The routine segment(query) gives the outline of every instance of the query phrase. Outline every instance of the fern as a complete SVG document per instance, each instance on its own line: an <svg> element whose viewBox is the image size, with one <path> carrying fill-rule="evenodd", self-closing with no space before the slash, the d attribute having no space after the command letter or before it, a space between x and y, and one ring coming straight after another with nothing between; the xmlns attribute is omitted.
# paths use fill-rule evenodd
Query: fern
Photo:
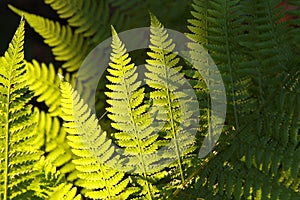
<svg viewBox="0 0 300 200"><path fill-rule="evenodd" d="M141 82L137 81L138 75L136 71L137 67L132 63L124 45L113 28L112 29L112 49L110 67L107 69L110 75L106 78L113 84L105 85L112 91L104 93L110 98L106 102L111 106L107 109L109 113L108 116L113 122L112 127L121 132L114 133L114 136L117 140L117 144L122 147L125 147L124 153L125 157L125 168L131 171L140 173L142 177L142 180L137 180L140 185L145 185L141 194L142 195L146 194L147 198L151 199L156 192L155 188L152 187L149 180L151 174L158 170L151 169L151 165L158 160L151 155L155 152L159 145L156 141L159 135L155 134L156 128L150 126L153 121L150 117L150 113L147 112L148 104L142 104L145 96L144 92L144 88L140 88Z"/></svg>
<svg viewBox="0 0 300 200"><path fill-rule="evenodd" d="M107 79L100 83L105 93L99 95L95 112L106 106L107 117L100 123L105 125L106 132L100 128L99 121L89 107L95 91L88 90L86 85L98 84L90 80L99 75L95 66L80 72L76 79L76 91L68 82L73 83L78 70L89 50L109 36L110 24L114 24L120 30L146 25L146 7L155 10L162 5L160 1L88 0L43 0L65 21L64 25L46 18L8 6L16 13L24 16L25 20L42 36L51 49L56 60L64 62L62 68L35 61L24 61L23 49L24 31L24 20L20 25L5 55L0 58L0 166L0 199L288 199L299 199L300 189L299 154L300 112L299 31L299 14L297 10L285 11L278 7L279 0L210 0L193 0L192 19L188 20L189 54L194 66L183 62L174 51L176 41L170 38L167 31L154 15L150 14L151 30L145 76L147 85L143 87L138 73L140 68L133 63L124 45L112 27L112 50ZM202 147L204 135L214 137L213 115L217 122L224 124L211 102L215 98L209 95L209 89L216 89L212 60L217 64L226 87L228 110L225 129L211 153L201 160L194 153ZM185 17L181 15L184 6L172 13L167 9L161 9L160 14L167 13L164 17L168 26L180 28ZM106 62L105 53L92 55L95 59L85 65L106 67L98 65ZM183 3L167 0L163 8L173 5L188 5L189 1ZM198 104L191 97L188 82L192 85L197 95ZM280 19L287 14L296 16L285 22ZM196 118L198 107L201 113L199 125ZM289 0L290 4L300 6L298 0ZM36 107L44 103L47 107L44 111ZM199 50L199 44L205 46L205 51ZM56 75L58 71L61 76L62 82ZM203 70L199 73L198 64ZM197 130L196 138L192 133ZM135 59L135 51L131 56Z"/></svg>
<svg viewBox="0 0 300 200"><path fill-rule="evenodd" d="M90 48L83 38L82 34L73 34L71 27L67 25L63 26L58 23L48 19L45 19L39 16L22 11L10 5L9 4L10 9L11 9L18 14L23 16L30 25L39 33L43 36L45 43L52 47L52 51L57 61L62 61L66 62L61 66L71 72L77 70L80 66L81 63L85 57Z"/></svg>
<svg viewBox="0 0 300 200"><path fill-rule="evenodd" d="M76 174L77 172L73 163L71 162L74 157L73 153L71 151L70 147L67 143L66 135L67 135L58 117L52 117L47 113L40 111L36 108L36 111L38 115L36 130L38 134L37 142L42 142L41 148L45 153L45 162L50 163L52 166L57 168L61 174L68 174L67 180L72 180L76 179Z"/></svg>
<svg viewBox="0 0 300 200"><path fill-rule="evenodd" d="M162 129L163 137L166 139L172 139L172 144L168 148L168 158L173 158L177 161L176 165L178 168L178 173L181 180L181 184L185 184L185 178L183 166L184 162L182 157L194 151L194 136L191 131L196 128L192 126L195 122L195 114L192 110L198 109L198 105L193 98L189 96L191 91L187 88L185 88L185 79L183 73L180 73L182 67L177 65L179 61L179 59L173 51L176 45L168 38L168 34L166 30L153 14L150 14L151 18L151 32L150 39L151 43L149 47L152 51L147 53L150 57L147 61L148 65L146 65L148 72L145 74L147 78L146 81L147 85L148 85L155 90L150 93L150 99L153 99L153 104L164 109L158 116L158 119L162 121L162 123L166 123Z"/></svg>
<svg viewBox="0 0 300 200"><path fill-rule="evenodd" d="M111 141L106 138L106 133L101 130L98 124L98 121L87 107L80 98L76 91L72 89L71 85L66 82L61 82L62 102L62 109L65 114L63 118L66 122L65 124L66 130L69 134L67 137L73 153L79 157L73 160L73 162L79 172L77 176L78 178L75 183L77 185L84 188L82 192L84 196L94 199L113 199L117 197L126 199L131 193L135 192L135 189L126 188L130 179L124 178L124 174L104 165L106 161L107 163L114 152L114 148L110 146Z"/></svg>
<svg viewBox="0 0 300 200"><path fill-rule="evenodd" d="M101 2L93 0L82 1L58 0L60 1L45 0L45 3L49 4L53 9L57 11L61 18L67 19L68 23L67 25L62 25L58 22L55 22L49 19L17 9L9 4L9 8L19 15L24 17L31 27L44 38L44 42L49 45L56 60L65 62L61 66L71 72L77 71L88 52L100 42L107 38L108 36L110 24L114 24L121 19L124 21L123 26L128 21L127 18L130 17L139 22L143 18L133 12L128 12L128 8L123 8L116 2L112 3L111 1L101 1ZM123 12L114 12L113 18L110 16L115 8ZM75 27L75 31L71 30Z"/></svg>
<svg viewBox="0 0 300 200"><path fill-rule="evenodd" d="M297 98L299 94L294 91L290 93L281 87L287 82L295 81L298 75L292 77L284 71L289 66L289 71L298 71L296 65L292 62L289 41L281 46L285 33L282 24L277 23L279 18L274 1L257 2L253 1L244 1L240 4L242 13L237 12L237 2L228 2L228 10L223 10L225 18L230 15L231 20L227 25L228 37L216 35L222 33L215 25L224 23L221 16L221 2L212 2L205 4L200 1L195 1L197 10L193 15L198 19L202 11L198 6L208 6L207 22L214 25L202 31L201 20L190 20L193 26L189 28L194 34L190 36L200 43L205 45L212 56L218 64L226 82L227 70L231 70L229 65L223 68L224 59L231 59L232 63L239 62L230 77L234 84L226 84L234 87L235 95L229 102L236 101L233 105L237 111L235 125L240 124L238 130L228 132L235 134L230 137L224 136L220 142L221 146L215 147L216 155L210 159L204 168L200 170L198 176L203 177L196 181L196 188L202 192L195 196L219 199L240 199L249 198L264 199L268 198L275 199L287 198L292 199L299 198L297 192L297 173L298 158L293 156L299 150L295 146L295 139L289 141L290 136L295 137L299 131L299 127L295 121L299 112L282 105L291 105L290 103L285 104L285 100L278 101L273 99L280 99L288 93L290 100ZM228 50L232 52L233 57L228 56L222 56L223 52L228 52ZM230 45L217 45L228 40ZM243 21L236 20L238 16L242 16ZM238 44L231 40L234 35ZM284 159L287 151L291 156ZM209 12L212 9L220 12ZM277 45L276 50L270 50ZM277 120L284 120L279 124ZM260 177L255 180L251 177ZM280 124L285 126L282 130ZM223 24L222 29L227 28ZM239 45L243 46L241 51ZM190 49L194 50L191 44ZM240 25L233 26L236 23Z"/></svg>
<svg viewBox="0 0 300 200"><path fill-rule="evenodd" d="M101 38L106 38L104 37L108 35L102 35L108 33L102 29L105 28L105 24L109 19L109 5L104 1L98 2L94 0L80 1L61 1L47 0L44 2L48 4L55 10L56 10L60 17L67 20L70 27L76 27L75 33L84 35L82 37L98 37L96 38L90 39L96 42L99 42ZM98 11L101 10L101 12Z"/></svg>
<svg viewBox="0 0 300 200"><path fill-rule="evenodd" d="M49 107L48 112L53 116L61 115L60 114L60 95L59 88L60 80L58 76L56 74L53 64L50 63L49 66L43 63L39 64L36 60L33 60L32 63L28 62L26 62L27 72L27 81L29 85L29 89L33 91L34 95L38 97L37 100L39 102L45 102L45 104ZM64 76L66 80L70 81L70 76L69 74L65 74L65 76ZM58 69L58 73L62 74L62 69Z"/></svg>
<svg viewBox="0 0 300 200"><path fill-rule="evenodd" d="M36 136L33 131L34 127L35 116L32 112L31 107L28 103L32 96L28 89L24 75L25 75L25 67L23 62L24 56L23 50L24 36L24 20L22 20L10 44L8 49L5 53L4 57L1 57L0 80L0 106L0 132L1 150L0 164L1 162L0 195L1 199L16 199L20 198L20 195L29 195L33 192L29 187L35 176L35 172L33 167L35 163L41 156L41 152L35 147L34 142Z"/></svg>
<svg viewBox="0 0 300 200"><path fill-rule="evenodd" d="M58 199L63 199L63 196L70 196L67 198L72 199L80 199L80 194L75 197L76 193L76 188L74 188L70 191L65 190L62 188L66 187L66 181L64 176L59 171L43 158L36 164L35 169L39 171L40 172L36 177L32 184L31 185L31 189L34 190L34 198L39 199L45 199L50 197L50 199L58 198L58 196L62 196ZM68 188L72 186L72 184L68 184Z"/></svg>

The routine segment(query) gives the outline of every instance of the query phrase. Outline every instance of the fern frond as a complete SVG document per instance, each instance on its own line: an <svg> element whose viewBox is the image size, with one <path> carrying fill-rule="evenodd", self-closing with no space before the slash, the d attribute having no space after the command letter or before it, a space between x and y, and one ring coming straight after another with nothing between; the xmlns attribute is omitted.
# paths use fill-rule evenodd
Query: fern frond
<svg viewBox="0 0 300 200"><path fill-rule="evenodd" d="M207 2L195 0L194 5L195 11L191 12L195 19L189 20L190 26L188 27L192 33L187 35L194 41L205 47L220 71L227 90L227 94L229 109L227 120L230 121L230 126L234 126L236 130L239 126L239 122L243 116L254 110L256 105L246 88L252 84L248 73L241 74L244 70L249 72L250 65L243 65L242 63L247 59L248 55L244 54L241 54L239 40L244 35L243 18L241 16L239 1L220 1L216 0ZM197 59L197 51L191 42L188 46L191 50L192 59ZM243 110L245 106L250 110ZM206 63L207 67L209 68L209 63Z"/></svg>
<svg viewBox="0 0 300 200"><path fill-rule="evenodd" d="M268 198L272 199L289 198L287 199L299 198L297 193L299 186L299 173L296 167L300 161L295 154L299 150L295 146L295 138L300 129L296 122L298 118L297 110L294 106L299 94L294 91L290 94L283 86L296 80L297 72L288 43L283 42L285 32L282 24L278 24L278 10L275 9L276 1L242 1L238 5L237 1L215 1L209 1L207 5L201 1L195 1L195 8L197 12L193 13L196 19L190 21L192 34L188 35L195 41L204 45L218 66L223 76L224 81L231 91L229 100L236 111L235 126L238 124L240 128L233 131L229 129L229 135L234 134L233 138L225 136L219 140L221 145L215 147L216 155L208 159L208 161L199 172L195 187L199 192L197 197L220 199L245 199L249 198L264 199ZM209 27L203 30L202 24L206 19ZM283 93L287 95L292 102L285 102ZM196 58L196 54L191 43L192 58ZM202 12L206 15L205 19L201 19ZM208 5L208 12L203 12L206 7ZM250 177L260 177L254 180ZM287 74L285 70L292 70ZM228 124L232 120L227 118ZM296 76L291 76L291 72Z"/></svg>
<svg viewBox="0 0 300 200"><path fill-rule="evenodd" d="M150 37L150 46L151 52L147 52L150 58L146 60L148 64L146 66L148 72L145 74L147 78L146 81L147 85L148 85L155 90L150 93L150 97L153 101L153 104L163 109L158 117L161 123L166 123L162 130L166 134L162 137L166 139L172 139L172 143L168 148L168 156L172 157L177 161L176 165L179 170L179 175L181 178L182 185L185 181L185 178L182 157L194 151L194 136L192 135L194 122L192 110L198 110L198 103L189 96L189 92L191 92L186 86L184 75L180 72L182 67L178 65L179 59L174 51L175 45L169 37L167 31L154 15L150 13L151 19L151 25L150 29L151 33Z"/></svg>
<svg viewBox="0 0 300 200"><path fill-rule="evenodd" d="M55 191L59 189L64 185L66 181L64 177L60 172L56 170L56 168L46 161L44 157L42 157L39 162L35 165L35 169L40 172L30 186L31 188L34 192L34 196L30 198L48 199Z"/></svg>
<svg viewBox="0 0 300 200"><path fill-rule="evenodd" d="M40 159L41 153L34 145L35 138L36 136L34 130L35 115L32 112L31 107L28 103L32 96L32 94L28 91L28 87L24 76L26 72L23 60L24 58L23 48L24 40L24 26L25 22L21 20L20 24L8 48L3 57L1 57L0 78L0 142L0 164L0 199L20 199L20 195L25 195L25 193L31 193L29 186L35 176L33 167L35 162Z"/></svg>
<svg viewBox="0 0 300 200"><path fill-rule="evenodd" d="M96 0L77 1L67 0L45 0L45 3L50 5L59 15L63 19L67 19L68 25L75 28L74 32L80 34L84 37L89 39L93 45L97 45L100 42L109 37L109 32L110 24L122 24L123 27L129 28L136 27L135 24L140 26L145 16L145 12L137 12L142 9L146 9L146 5L138 0L127 1L119 0L98 1Z"/></svg>
<svg viewBox="0 0 300 200"><path fill-rule="evenodd" d="M32 14L26 12L18 9L10 5L9 4L9 8L19 15L23 16L31 27L44 38L44 42L52 48L52 52L55 57L56 61L64 61L63 68L67 68L65 69L70 72L76 71L79 68L81 63L87 54L90 48L88 43L81 34L73 33L71 27L67 25L61 25L57 22Z"/></svg>
<svg viewBox="0 0 300 200"><path fill-rule="evenodd" d="M110 15L109 17L110 9L109 4L105 1L88 0L86 1L72 1L68 0L66 1L62 0L56 1L58 0L45 0L45 3L50 5L54 10L56 10L59 15L62 19L67 19L69 26L76 27L75 33L81 34L85 37L95 37L90 40L96 41L94 43L99 42L104 39L108 36L107 32L108 28L107 23L109 21Z"/></svg>
<svg viewBox="0 0 300 200"><path fill-rule="evenodd" d="M208 14L209 2L207 1L193 1L193 2L192 6L194 10L190 12L194 18L195 19L189 19L188 22L190 25L187 26L191 33L188 33L187 36L192 39L192 40L201 44L208 44L208 37L207 39L208 33L208 27L209 23L208 18Z"/></svg>
<svg viewBox="0 0 300 200"><path fill-rule="evenodd" d="M35 96L37 96L37 102L44 102L49 108L48 112L49 112L51 116L58 116L61 112L59 107L60 105L60 93L59 88L60 80L55 71L53 64L50 63L48 67L43 63L39 64L36 60L32 60L32 62L26 62L27 74L26 78L29 85L29 89L33 91ZM70 77L68 73L64 77L66 81L70 81ZM62 70L59 68L58 73L62 74Z"/></svg>
<svg viewBox="0 0 300 200"><path fill-rule="evenodd" d="M96 199L108 199L121 198L125 199L132 193L136 191L134 189L126 188L130 179L124 177L125 174L105 165L110 159L114 153L114 148L111 144L111 140L107 140L106 133L102 131L94 114L93 115L87 106L80 97L77 92L73 90L71 85L66 82L62 82L61 85L62 98L61 103L64 114L63 119L66 121L64 125L68 134L69 145L71 146L73 153L79 158L72 160L79 172L78 175L78 179L75 183L76 185L84 188L82 191L83 195L89 198Z"/></svg>
<svg viewBox="0 0 300 200"><path fill-rule="evenodd" d="M255 84L258 84L259 90L254 92L259 93L261 103L267 100L264 97L275 92L274 88L280 87L276 79L282 79L284 75L289 69L290 66L293 66L292 61L294 56L291 52L291 47L289 42L286 37L288 28L287 30L284 24L278 23L281 16L277 14L281 11L275 7L277 1L268 1L262 2L253 0L248 2L243 2L243 6L245 14L249 18L245 18L248 22L247 29L248 33L243 36L241 44L253 53L251 62L248 62L248 65L257 65L255 71L257 72L251 76ZM251 4L252 9L245 9L248 4ZM264 13L270 13L267 15Z"/></svg>
<svg viewBox="0 0 300 200"><path fill-rule="evenodd" d="M77 171L75 169L75 165L70 161L75 158L68 144L67 145L66 133L58 117L53 117L48 113L43 112L45 111L39 111L36 107L35 109L38 115L37 120L36 131L38 135L36 140L42 144L41 146L46 155L45 156L45 162L50 163L54 167L55 167L59 170L61 174L68 174L67 179L70 180L75 180Z"/></svg>
<svg viewBox="0 0 300 200"><path fill-rule="evenodd" d="M150 165L158 160L152 155L158 147L157 139L159 135L155 133L155 127L150 127L153 121L147 111L147 105L142 103L145 97L144 88L140 88L141 84L141 81L137 81L138 77L137 68L134 63L131 63L131 59L126 51L125 45L122 42L118 36L114 28L112 27L112 45L111 61L108 68L109 76L106 78L112 83L106 86L112 91L104 93L110 98L106 102L111 106L107 108L109 113L108 116L112 121L112 127L119 131L114 136L118 145L125 148L124 150L125 160L125 166L141 175L143 180L139 179L145 186L141 193L143 196L144 190L148 198L152 198L155 192L148 180L148 176L152 174L153 170Z"/></svg>

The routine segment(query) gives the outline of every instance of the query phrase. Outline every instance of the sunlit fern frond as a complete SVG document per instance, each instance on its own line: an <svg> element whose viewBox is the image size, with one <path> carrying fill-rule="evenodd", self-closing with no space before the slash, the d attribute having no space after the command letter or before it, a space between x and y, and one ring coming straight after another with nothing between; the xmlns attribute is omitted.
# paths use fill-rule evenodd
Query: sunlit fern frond
<svg viewBox="0 0 300 200"><path fill-rule="evenodd" d="M35 116L32 111L32 107L28 103L33 95L29 92L25 77L26 70L25 70L23 49L24 39L24 20L21 20L20 24L8 48L3 57L1 57L0 76L0 153L0 199L21 199L20 195L24 195L32 193L32 190L28 187L35 177L34 169L33 167L36 162L41 156L41 152L36 149L39 147L34 144L36 136L34 129Z"/></svg>
<svg viewBox="0 0 300 200"><path fill-rule="evenodd" d="M35 178L31 185L31 189L34 191L34 195L30 198L37 199L47 199L55 193L64 186L66 181L64 176L50 163L46 161L44 157L42 157L39 162L35 165L35 169L39 171L40 172Z"/></svg>
<svg viewBox="0 0 300 200"><path fill-rule="evenodd" d="M156 192L156 189L151 186L149 178L153 172L160 171L155 169L150 165L158 161L159 158L152 155L157 149L159 145L156 141L159 135L155 132L156 130L155 125L152 124L153 120L147 111L148 105L143 103L145 95L144 90L141 86L141 81L138 80L137 68L130 58L124 45L113 28L112 29L112 49L110 67L107 69L110 74L106 77L111 84L107 84L106 87L112 91L104 93L108 96L107 103L111 106L106 109L109 111L108 117L113 121L111 126L120 132L113 134L118 145L124 148L125 162L125 166L131 171L140 174L142 178L137 178L138 184L142 186L143 190L140 192L141 196L146 195L147 198L153 198L153 196Z"/></svg>
<svg viewBox="0 0 300 200"><path fill-rule="evenodd" d="M66 183L61 185L49 196L49 200L55 200L59 199L64 200L81 200L83 199L81 195L79 194L77 194L77 187L73 187L73 185L71 184Z"/></svg>
<svg viewBox="0 0 300 200"><path fill-rule="evenodd" d="M161 131L162 137L170 141L171 143L166 151L168 159L173 158L175 162L174 164L178 170L176 173L182 184L184 184L186 176L184 170L184 164L185 162L183 157L195 150L195 135L193 135L197 126L195 118L195 114L199 107L197 101L190 96L191 92L194 94L191 88L187 87L188 83L187 83L183 73L181 72L182 66L178 66L179 58L175 52L173 52L175 45L168 35L167 31L154 15L150 13L151 19L151 24L150 29L151 33L150 38L150 51L147 53L150 58L146 60L147 62L146 68L148 70L145 74L147 78L146 82L153 90L150 94L150 99L153 100L153 105L157 106L162 110L159 114L157 119L160 120L160 123L166 123Z"/></svg>
<svg viewBox="0 0 300 200"><path fill-rule="evenodd" d="M36 141L42 143L41 148L45 153L45 162L50 163L54 167L55 167L59 170L61 174L68 174L67 179L72 180L76 179L76 175L77 171L75 169L75 165L71 161L75 157L71 151L70 147L67 142L66 135L67 135L58 117L54 117L43 111L39 111L36 107L35 109L38 115L37 120L37 125L35 130L38 135Z"/></svg>
<svg viewBox="0 0 300 200"><path fill-rule="evenodd" d="M107 166L106 163L109 162L114 153L114 148L111 144L111 140L107 139L106 133L102 131L94 114L92 114L90 110L80 97L76 90L75 92L68 82L62 82L61 85L62 98L61 103L64 114L63 119L66 121L64 125L68 134L69 144L73 152L78 158L72 160L76 168L79 172L77 176L78 178L75 183L77 186L82 187L82 194L86 197L94 199L111 199L120 198L125 199L132 193L137 190L133 188L127 188L130 179L124 177L125 174Z"/></svg>
<svg viewBox="0 0 300 200"><path fill-rule="evenodd" d="M32 60L32 62L26 62L27 74L26 78L29 85L29 89L34 92L34 96L38 97L37 100L39 102L44 102L49 107L48 111L51 116L57 116L61 114L60 107L60 93L59 88L60 80L54 68L54 65L50 63L48 66L44 63L39 64L36 60ZM65 80L70 81L70 76L67 72L64 77ZM64 74L60 68L58 71L59 74Z"/></svg>

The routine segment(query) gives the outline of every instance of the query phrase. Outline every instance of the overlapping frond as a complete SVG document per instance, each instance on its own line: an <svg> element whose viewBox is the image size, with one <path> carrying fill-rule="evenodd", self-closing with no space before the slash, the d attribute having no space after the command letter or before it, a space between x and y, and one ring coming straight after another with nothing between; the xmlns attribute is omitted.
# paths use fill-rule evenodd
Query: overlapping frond
<svg viewBox="0 0 300 200"><path fill-rule="evenodd" d="M203 178L196 180L196 187L200 192L193 197L205 197L217 199L244 199L248 198L261 199L299 199L299 156L295 156L300 149L296 146L299 142L299 112L297 100L299 96L299 91L297 91L299 75L299 66L293 57L291 43L287 39L285 24L278 23L281 16L275 6L279 3L275 1L243 1L239 3L235 1L211 1L207 4L202 1L194 1L196 10L193 14L196 19L190 21L192 34L189 35L193 40L205 46L221 71L225 83L230 91L228 101L234 103L233 107L237 112L231 112L236 119L228 117L226 122L240 128L229 131L230 135L221 137L219 146L215 147L216 154L199 171L198 176ZM203 30L201 14L205 13L205 18L210 25L207 29ZM194 46L190 45L191 53ZM204 13L203 9L209 11Z"/></svg>
<svg viewBox="0 0 300 200"><path fill-rule="evenodd" d="M77 92L73 90L71 85L66 82L62 82L61 85L62 98L61 103L64 114L63 119L66 121L64 125L68 134L69 144L73 152L78 158L72 160L79 172L77 175L78 179L75 184L83 188L82 193L86 197L94 199L110 199L119 198L126 199L129 195L135 191L134 189L126 188L130 179L124 177L124 173L116 171L116 170L105 165L106 162L109 162L115 150L111 144L111 140L107 139L106 133L102 131L95 116L90 111Z"/></svg>
<svg viewBox="0 0 300 200"><path fill-rule="evenodd" d="M96 42L99 42L109 35L107 32L109 27L107 23L109 21L110 15L109 17L110 9L109 4L105 1L88 0L84 1L76 0L74 1L70 0L64 1L66 0L45 0L45 3L49 4L54 10L56 10L60 17L68 20L68 25L72 27L76 27L75 33L81 34L85 37L89 37Z"/></svg>
<svg viewBox="0 0 300 200"><path fill-rule="evenodd" d="M179 59L174 51L175 45L168 35L167 31L154 15L150 13L151 19L151 24L150 29L151 33L150 38L150 47L151 51L147 53L150 58L146 60L148 64L146 66L148 71L144 74L147 76L146 82L153 90L150 94L150 99L152 99L154 105L160 107L161 111L158 116L157 119L165 124L162 130L164 138L169 140L172 139L171 143L166 151L169 152L167 156L169 159L172 158L178 162L175 165L179 168L178 172L182 185L185 181L185 176L184 174L182 157L194 151L195 135L191 134L195 131L195 120L193 117L193 111L198 110L198 103L194 101L190 95L191 91L187 86L187 82L185 82L184 74L181 71L182 67L178 65Z"/></svg>
<svg viewBox="0 0 300 200"><path fill-rule="evenodd" d="M82 196L78 193L77 188L72 184L74 183L68 183L64 174L57 170L55 166L53 166L49 160L42 157L39 162L35 165L35 169L39 171L39 172L32 183L30 187L34 192L34 196L29 197L35 199L50 199L54 200L58 199L75 200L81 200Z"/></svg>
<svg viewBox="0 0 300 200"><path fill-rule="evenodd" d="M45 162L50 163L54 167L55 167L59 170L61 174L68 174L67 180L75 180L77 171L75 169L75 165L72 161L75 157L71 151L70 147L67 143L66 135L67 135L58 117L53 117L48 113L43 112L45 111L39 111L36 107L35 109L38 116L37 121L37 125L35 131L37 132L38 136L36 140L40 143L41 148L45 153Z"/></svg>
<svg viewBox="0 0 300 200"><path fill-rule="evenodd" d="M138 81L138 77L137 68L134 63L131 63L131 59L126 51L125 46L117 35L116 31L112 27L112 49L110 67L107 69L109 73L107 77L111 84L105 85L112 91L104 93L110 98L106 102L111 106L107 108L109 113L108 116L112 121L112 127L119 131L114 136L118 145L125 148L124 150L125 160L126 161L125 166L134 172L141 174L144 180L137 181L144 187L140 195L144 195L144 190L147 197L151 199L156 191L150 184L149 177L156 170L151 168L151 164L157 161L159 159L150 155L157 150L158 146L157 139L159 135L155 131L155 127L152 123L153 121L147 111L148 105L143 103L145 95L144 90L141 86L141 81Z"/></svg>
<svg viewBox="0 0 300 200"><path fill-rule="evenodd" d="M36 136L34 130L35 115L32 112L32 108L28 103L32 96L28 89L25 77L25 66L23 61L24 57L23 49L24 39L24 20L22 20L8 48L3 57L1 57L0 76L0 161L0 199L20 199L20 195L33 193L29 186L34 178L34 163L39 159L41 155L34 143Z"/></svg>
<svg viewBox="0 0 300 200"><path fill-rule="evenodd" d="M32 62L26 62L27 74L26 78L29 85L29 89L33 91L35 96L37 96L37 102L43 102L49 107L48 111L51 116L57 116L61 114L60 107L60 93L59 88L60 80L54 68L54 65L50 63L48 66L44 63L39 64L36 60L32 60ZM67 81L70 81L70 77L68 73L64 76ZM60 68L57 73L63 74Z"/></svg>
<svg viewBox="0 0 300 200"><path fill-rule="evenodd" d="M23 16L31 27L44 38L44 42L50 46L52 50L54 56L57 61L64 61L62 67L67 69L67 71L72 72L77 70L90 49L88 42L84 39L83 35L79 33L73 33L71 27L67 25L61 25L57 22L32 14L26 12L18 9L10 5L9 6L12 10L19 15Z"/></svg>

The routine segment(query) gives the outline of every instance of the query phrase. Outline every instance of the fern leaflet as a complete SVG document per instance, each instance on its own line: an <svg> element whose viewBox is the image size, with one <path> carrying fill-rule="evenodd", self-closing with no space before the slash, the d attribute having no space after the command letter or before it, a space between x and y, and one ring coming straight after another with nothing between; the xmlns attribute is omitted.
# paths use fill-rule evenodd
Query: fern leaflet
<svg viewBox="0 0 300 200"><path fill-rule="evenodd" d="M79 68L81 63L87 54L90 47L88 43L84 39L84 37L80 34L73 34L71 27L67 25L65 26L51 20L32 14L26 12L18 9L10 5L9 4L9 8L19 15L23 16L26 20L34 29L37 32L44 38L44 42L49 45L52 49L52 53L54 54L56 60L66 62L61 66L67 69L67 71L71 72L75 71Z"/></svg>

